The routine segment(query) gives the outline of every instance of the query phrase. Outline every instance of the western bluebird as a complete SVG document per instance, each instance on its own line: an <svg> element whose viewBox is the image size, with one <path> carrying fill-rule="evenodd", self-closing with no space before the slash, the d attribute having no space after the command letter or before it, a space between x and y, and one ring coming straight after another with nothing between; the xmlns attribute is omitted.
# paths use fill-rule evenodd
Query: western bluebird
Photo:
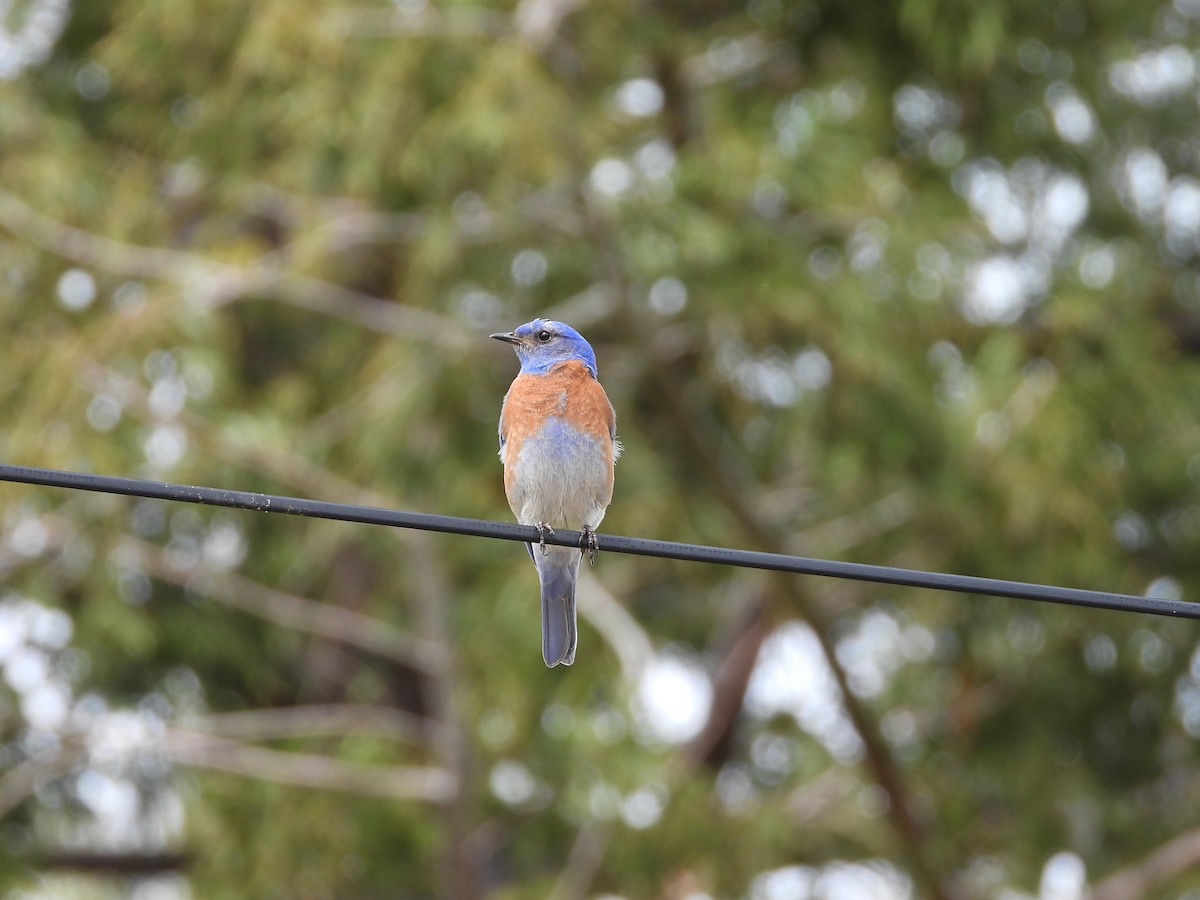
<svg viewBox="0 0 1200 900"><path fill-rule="evenodd" d="M541 535L558 527L581 530L589 556L594 558L595 539L592 533L599 525L612 497L615 461L621 449L616 437L614 410L598 380L595 354L586 340L570 326L552 320L535 319L512 332L489 335L514 346L521 368L505 396L499 423L499 455L504 467L505 494L520 524L535 525ZM543 541L538 554L526 544L538 572L541 590L543 659L548 666L573 664L577 638L575 598L576 579L584 548L548 546Z"/></svg>

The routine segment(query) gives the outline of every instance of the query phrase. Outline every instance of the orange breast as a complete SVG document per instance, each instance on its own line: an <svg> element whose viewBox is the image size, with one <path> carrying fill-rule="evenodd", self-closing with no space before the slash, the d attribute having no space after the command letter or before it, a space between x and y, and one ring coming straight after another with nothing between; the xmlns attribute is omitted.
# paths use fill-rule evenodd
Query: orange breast
<svg viewBox="0 0 1200 900"><path fill-rule="evenodd" d="M569 361L558 365L543 375L523 374L516 377L506 396L502 413L501 430L508 442L518 441L540 429L547 418L554 416L564 419L577 429L599 440L612 439L614 435L615 417L612 407L602 387L581 362Z"/></svg>

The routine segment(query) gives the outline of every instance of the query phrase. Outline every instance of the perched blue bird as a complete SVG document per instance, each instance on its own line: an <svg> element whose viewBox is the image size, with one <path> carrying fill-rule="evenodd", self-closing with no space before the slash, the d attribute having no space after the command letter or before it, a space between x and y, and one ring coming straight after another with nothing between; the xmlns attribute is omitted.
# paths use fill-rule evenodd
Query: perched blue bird
<svg viewBox="0 0 1200 900"><path fill-rule="evenodd" d="M535 319L512 332L492 334L491 338L513 344L521 369L504 398L499 425L499 455L504 467L505 494L519 523L536 526L542 535L558 527L582 531L590 557L595 558L594 530L599 526L612 497L615 461L622 449L616 438L614 410L598 380L594 350L578 332L562 322ZM542 542L537 553L531 544L526 546L539 574L541 590L543 659L549 667L574 663L577 639L575 592L577 573L585 548L549 546Z"/></svg>

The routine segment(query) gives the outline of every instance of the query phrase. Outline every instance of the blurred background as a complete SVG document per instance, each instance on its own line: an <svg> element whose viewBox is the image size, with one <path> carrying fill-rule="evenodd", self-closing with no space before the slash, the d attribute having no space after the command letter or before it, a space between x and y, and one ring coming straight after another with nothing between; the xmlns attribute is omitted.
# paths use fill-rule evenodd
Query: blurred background
<svg viewBox="0 0 1200 900"><path fill-rule="evenodd" d="M607 532L1200 600L1200 152L1197 0L902 0L865 4L776 0L402 0L364 4L283 0L11 0L0 4L0 450L3 461L508 521L494 427L516 359L486 334L544 315L570 322L592 340L625 446ZM519 544L12 485L0 490L0 892L20 900L243 898L943 898L1200 898L1200 655L1195 622L603 554L581 583L579 659L571 670L541 664L536 574Z"/></svg>

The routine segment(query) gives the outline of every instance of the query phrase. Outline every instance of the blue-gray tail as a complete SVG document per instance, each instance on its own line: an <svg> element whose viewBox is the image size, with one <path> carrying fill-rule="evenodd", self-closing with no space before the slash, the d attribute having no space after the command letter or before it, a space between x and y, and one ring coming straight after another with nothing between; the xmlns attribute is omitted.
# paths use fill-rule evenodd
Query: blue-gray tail
<svg viewBox="0 0 1200 900"><path fill-rule="evenodd" d="M534 549L534 560L538 570L541 588L542 638L543 657L547 666L571 665L575 657L577 636L575 592L580 556L579 551L571 548L548 548L547 556L542 556L540 550Z"/></svg>

